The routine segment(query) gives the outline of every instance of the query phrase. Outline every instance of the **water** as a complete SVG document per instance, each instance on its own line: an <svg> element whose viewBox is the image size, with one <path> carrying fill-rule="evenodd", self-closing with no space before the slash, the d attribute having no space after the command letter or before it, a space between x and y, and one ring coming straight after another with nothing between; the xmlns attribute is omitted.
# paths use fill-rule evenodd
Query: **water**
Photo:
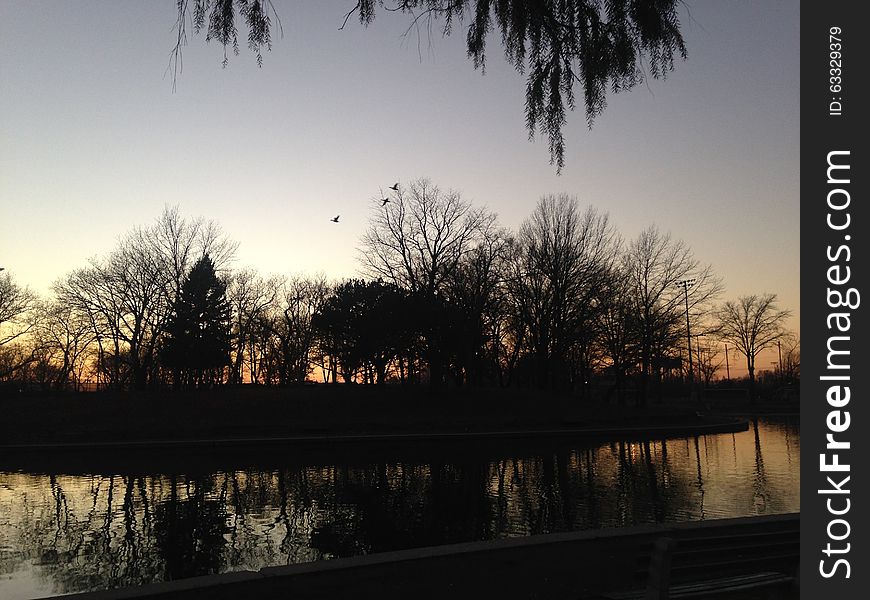
<svg viewBox="0 0 870 600"><path fill-rule="evenodd" d="M799 511L800 427L796 419L755 421L746 432L642 443L617 442L533 452L464 451L453 446L450 458L369 463L363 459L341 464L303 464L273 456L268 464L290 465L272 469L230 469L168 473L118 472L67 475L60 473L0 472L0 597L10 600L120 587L200 575L421 546L654 522L676 522Z"/></svg>

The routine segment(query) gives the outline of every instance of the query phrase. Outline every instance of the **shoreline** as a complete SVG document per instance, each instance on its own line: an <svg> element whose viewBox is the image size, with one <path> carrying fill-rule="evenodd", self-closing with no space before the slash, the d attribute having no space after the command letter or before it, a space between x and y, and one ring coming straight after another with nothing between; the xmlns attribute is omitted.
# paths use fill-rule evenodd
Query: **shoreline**
<svg viewBox="0 0 870 600"><path fill-rule="evenodd" d="M596 444L696 438L703 435L741 432L751 428L753 418L790 411L788 405L742 406L732 403L704 414L697 411L706 407L679 398L643 407L607 405L525 390L452 390L441 395L418 389L359 387L353 388L241 389L182 394L62 394L0 398L0 470L42 472L132 471L195 472L231 468L277 468L285 463L306 464L449 460L461 461L472 455L482 459L499 456L563 452Z"/></svg>
<svg viewBox="0 0 870 600"><path fill-rule="evenodd" d="M379 433L330 433L282 436L166 439L74 441L0 444L0 451L90 450L213 447L292 445L346 444L395 442L402 443L563 438L582 440L616 440L629 441L693 437L701 435L747 431L749 424L746 419L721 417L702 423L648 426L596 427L463 431L430 431Z"/></svg>

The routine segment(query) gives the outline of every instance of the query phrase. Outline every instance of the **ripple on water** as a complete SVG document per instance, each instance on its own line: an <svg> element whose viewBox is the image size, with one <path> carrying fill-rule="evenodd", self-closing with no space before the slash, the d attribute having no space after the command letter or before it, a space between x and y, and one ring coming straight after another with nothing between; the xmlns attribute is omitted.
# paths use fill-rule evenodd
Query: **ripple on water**
<svg viewBox="0 0 870 600"><path fill-rule="evenodd" d="M687 521L799 511L800 430L797 421L762 420L744 432L642 443L607 443L538 455L479 456L471 452L458 461L293 466L268 470L217 470L211 473L117 473L78 475L0 472L0 597L11 600L144 583L184 577L437 544L646 523Z"/></svg>

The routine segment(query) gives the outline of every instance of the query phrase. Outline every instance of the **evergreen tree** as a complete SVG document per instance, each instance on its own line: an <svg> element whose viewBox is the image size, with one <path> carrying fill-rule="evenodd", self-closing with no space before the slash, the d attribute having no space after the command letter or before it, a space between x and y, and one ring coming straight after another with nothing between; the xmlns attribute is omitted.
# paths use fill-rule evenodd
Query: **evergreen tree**
<svg viewBox="0 0 870 600"><path fill-rule="evenodd" d="M231 308L226 296L226 284L217 277L212 260L206 254L193 267L183 283L167 326L167 338L163 346L161 355L164 366L172 370L174 386L189 388L221 383L223 368L230 363L231 333Z"/></svg>

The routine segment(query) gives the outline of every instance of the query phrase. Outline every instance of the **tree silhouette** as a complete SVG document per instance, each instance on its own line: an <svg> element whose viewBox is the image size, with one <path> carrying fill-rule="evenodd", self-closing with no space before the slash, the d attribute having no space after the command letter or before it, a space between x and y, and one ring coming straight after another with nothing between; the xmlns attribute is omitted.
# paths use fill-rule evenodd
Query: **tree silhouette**
<svg viewBox="0 0 870 600"><path fill-rule="evenodd" d="M4 273L0 278L0 381L71 388L85 382L127 388L172 383L182 388L221 383L302 384L319 364L327 380L372 383L388 382L472 385L534 386L594 398L602 382L623 402L626 391L634 389L641 405L653 390L661 398L668 373L678 372L687 347L686 310L694 337L717 335L746 355L752 373L757 352L779 341L784 312L771 305L776 296L747 297L727 304L714 315L709 304L722 287L711 267L700 264L686 245L652 226L624 245L604 214L592 208L581 210L568 194L544 197L515 234L500 228L494 215L423 179L391 189L390 202L372 201L373 214L360 245L360 262L373 279L330 284L325 276L264 278L250 268L219 279L236 248L213 222L183 220L175 210L167 210L153 226L132 229L112 252L54 283L55 300L43 302ZM693 363L708 382L719 364L714 352L692 339ZM799 378L799 343L782 340L782 378Z"/></svg>
<svg viewBox="0 0 870 600"><path fill-rule="evenodd" d="M434 338L444 324L443 302L447 295L450 278L466 255L482 241L485 232L492 228L495 218L493 214L481 209L475 209L454 190L443 191L426 178L420 178L392 193L393 198L389 205L376 207L360 245L360 261L367 272L409 292L417 301L420 312L418 317L424 342L423 349L424 359L428 367L430 383L436 387L443 382L444 353Z"/></svg>
<svg viewBox="0 0 870 600"><path fill-rule="evenodd" d="M721 280L713 274L712 268L699 263L688 246L653 226L642 232L629 246L622 265L628 277L630 294L638 336L638 351L640 363L640 395L637 401L642 404L646 403L649 380L654 377L657 383L661 375L661 366L669 357L667 352L679 347L680 340L685 338L685 301L689 311L697 316L701 309L722 290ZM696 280L685 295L679 292L679 282L688 279Z"/></svg>
<svg viewBox="0 0 870 600"><path fill-rule="evenodd" d="M506 260L512 244L507 232L490 223L481 233L479 241L460 261L448 276L447 295L456 312L453 325L454 339L454 369L457 379L463 383L478 385L495 375L498 379L502 357L501 331L507 306L504 281L506 274Z"/></svg>
<svg viewBox="0 0 870 600"><path fill-rule="evenodd" d="M22 355L9 350L8 344L24 336L38 324L38 314L36 310L38 303L38 296L27 287L17 284L9 272L0 273L0 378L7 377L36 360L36 354Z"/></svg>
<svg viewBox="0 0 870 600"><path fill-rule="evenodd" d="M598 308L597 298L617 250L615 233L606 214L600 214L591 207L581 213L575 198L565 195L543 197L529 218L521 226L509 286L525 330L538 387L549 389L565 389L569 387L568 358L572 350L585 354Z"/></svg>
<svg viewBox="0 0 870 600"><path fill-rule="evenodd" d="M38 298L28 287L17 284L11 274L7 272L0 274L0 327L4 327L0 333L0 345L4 345L27 333L36 323L28 318L29 313L36 307Z"/></svg>
<svg viewBox="0 0 870 600"><path fill-rule="evenodd" d="M226 284L217 277L210 256L204 255L194 266L183 282L179 296L174 304L167 328L168 337L162 349L163 364L171 370L176 387L194 387L221 382L220 371L230 363L231 309L226 297Z"/></svg>
<svg viewBox="0 0 870 600"><path fill-rule="evenodd" d="M182 218L177 208L167 207L151 226L134 228L121 237L115 249L105 258L92 258L88 267L77 269L55 283L53 289L60 303L75 308L91 323L96 343L100 376L105 382L118 387L143 388L157 380L157 354L172 308L180 293L182 283L198 257L208 254L218 269L224 267L235 252L236 244L228 239L214 221Z"/></svg>
<svg viewBox="0 0 870 600"><path fill-rule="evenodd" d="M394 285L378 281L347 280L337 286L314 319L315 327L320 331L322 350L336 362L346 383L355 381L357 374L362 371L364 382L384 384L388 365L402 349L407 351L409 333L413 326L404 306L408 298Z"/></svg>
<svg viewBox="0 0 870 600"><path fill-rule="evenodd" d="M32 343L34 347L43 349L46 357L56 366L55 379L52 383L55 387L62 389L67 386L77 390L87 366L87 360L91 358L89 350L95 340L93 329L86 315L75 306L55 300L43 305L40 310L42 314L33 335Z"/></svg>
<svg viewBox="0 0 870 600"><path fill-rule="evenodd" d="M265 344L265 360L263 376L267 383L276 383L282 386L304 383L312 367L312 356L316 339L313 317L320 309L328 294L329 287L324 277L318 276L312 278L296 277L283 282L280 288L277 300L261 321Z"/></svg>
<svg viewBox="0 0 870 600"><path fill-rule="evenodd" d="M364 361L362 345L362 331L369 312L366 283L359 280L350 280L338 285L333 292L326 300L322 308L314 317L314 326L320 332L321 348L330 358L330 365L333 372L340 371L345 383L352 383Z"/></svg>
<svg viewBox="0 0 870 600"><path fill-rule="evenodd" d="M446 36L452 33L457 23L469 20L466 35L467 52L475 67L485 71L487 36L493 29L499 32L507 61L526 77L526 124L531 138L538 129L548 136L551 161L560 171L564 164L565 143L562 130L566 122L566 111L575 109L575 84L581 87L587 122L590 126L606 105L607 93L628 90L644 80L646 73L655 78L663 78L673 69L675 55L685 59L687 54L677 13L680 0L537 0L358 0L345 17L343 28L350 16L357 12L361 24L368 25L374 20L378 8L408 14L412 19L408 32L423 23L429 32L437 18L443 19L442 33ZM177 40L169 61L174 77L180 69L182 48L186 43L186 25L191 20L196 33L206 30L206 41L216 40L223 46L225 67L228 62L228 48L238 55L239 47L237 23L240 17L247 30L247 44L262 67L262 49L271 50L273 21L283 30L280 20L270 0L178 0Z"/></svg>
<svg viewBox="0 0 870 600"><path fill-rule="evenodd" d="M210 496L212 482L205 477L179 482L179 477L172 475L169 486L170 490L169 498L157 504L153 519L156 532L155 548L165 566L164 579L169 581L190 577L213 574L221 571L226 560L224 549L227 544L226 536L229 532L227 506L220 498L216 499Z"/></svg>
<svg viewBox="0 0 870 600"><path fill-rule="evenodd" d="M618 404L622 405L625 401L625 384L628 373L638 362L638 319L631 300L631 284L627 272L616 264L607 274L599 291L596 331L600 334L597 341L608 364L605 368L613 378L613 386L610 392L616 392Z"/></svg>
<svg viewBox="0 0 870 600"><path fill-rule="evenodd" d="M244 269L233 274L229 282L227 295L233 310L233 339L234 343L233 362L229 378L229 383L240 384L244 382L244 367L247 363L249 381L257 382L257 343L259 335L259 325L277 299L281 282L275 277L263 280L253 269Z"/></svg>
<svg viewBox="0 0 870 600"><path fill-rule="evenodd" d="M755 403L755 359L762 350L773 345L786 334L783 324L791 314L789 310L781 310L776 306L777 294L764 294L740 297L736 302L728 301L720 309L717 316L720 326L719 335L724 341L732 343L746 358L749 377L749 386L750 400Z"/></svg>
<svg viewBox="0 0 870 600"><path fill-rule="evenodd" d="M782 364L782 371L781 375L784 381L794 383L800 379L800 338L793 333L789 333L782 338L781 342Z"/></svg>

